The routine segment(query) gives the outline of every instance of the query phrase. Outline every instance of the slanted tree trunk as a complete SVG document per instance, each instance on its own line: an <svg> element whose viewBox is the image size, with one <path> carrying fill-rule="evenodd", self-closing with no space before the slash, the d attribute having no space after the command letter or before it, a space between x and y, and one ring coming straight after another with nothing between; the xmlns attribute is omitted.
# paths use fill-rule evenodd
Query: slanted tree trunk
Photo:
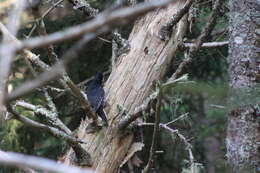
<svg viewBox="0 0 260 173"><path fill-rule="evenodd" d="M260 150L259 146L260 138L260 98L259 94L260 78L259 37L259 30L260 22L259 18L260 10L260 5L259 1L251 0L230 0L230 40L229 69L230 85L232 92L230 100L231 104L231 110L228 116L228 123L226 143L227 147L227 155L230 163L237 171L238 169L242 172L252 172L252 169L260 169Z"/></svg>
<svg viewBox="0 0 260 173"><path fill-rule="evenodd" d="M101 130L93 134L86 134L84 123L80 125L78 136L83 140L88 142L82 146L91 154L93 161L93 168L97 170L97 172L112 173L116 172L127 153L133 142L134 136L132 132L120 132L117 127L118 123L123 117L118 115L117 105L119 104L124 106L130 113L133 112L136 107L141 104L147 96L153 92L153 86L154 82L163 78L172 60L176 53L178 45L181 42L186 30L186 16L180 21L173 31L172 36L169 41L163 41L159 39L158 32L162 25L166 22L184 5L185 1L181 0L177 0L165 9L159 9L154 11L139 19L135 24L129 38L131 49L127 55L121 55L118 60L108 80L105 85L106 97L110 107L107 111L110 126ZM71 151L67 154L66 162L70 163L69 158Z"/></svg>

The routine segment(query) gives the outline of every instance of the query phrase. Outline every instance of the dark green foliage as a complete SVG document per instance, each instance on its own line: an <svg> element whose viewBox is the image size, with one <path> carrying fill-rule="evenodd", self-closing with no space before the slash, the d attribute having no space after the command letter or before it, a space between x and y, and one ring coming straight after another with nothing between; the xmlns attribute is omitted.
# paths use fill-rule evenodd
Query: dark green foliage
<svg viewBox="0 0 260 173"><path fill-rule="evenodd" d="M188 113L188 115L174 123L169 127L176 129L187 138L192 145L195 161L202 164L201 168L206 173L209 165L206 148L208 139L214 138L221 144L216 147L220 154L219 158L214 161L216 172L223 173L228 172L226 164L224 142L226 122L226 116L227 106L225 102L227 95L227 62L228 48L227 46L219 48L202 49L196 56L188 71L191 80L196 82L183 85L179 85L175 88L164 94L163 105L161 111L161 122L166 123L177 118L183 114ZM67 148L66 144L50 135L38 130L26 127L15 119L7 122L0 130L0 148L4 150L8 150L46 157L56 159L64 153ZM98 39L96 39L87 44L80 54L77 60L67 67L69 75L76 84L90 77L97 71L105 71L109 68L111 53L111 44ZM188 153L183 142L176 136L162 129L159 138L158 149L165 152L156 155L156 169L160 172L166 173L181 172L189 167L188 160L189 160ZM76 129L84 115L84 111L78 107L77 100L71 96L65 95L54 100L60 113L59 115L63 122L72 130ZM64 17L53 20L51 17L44 20L48 34L75 25L82 23L87 20L81 13L70 10ZM187 42L191 41L199 35L211 11L212 4L208 0L197 5L196 21L192 28L192 33L188 33L185 39ZM24 81L33 78L23 60L17 57L15 63L16 68L12 73L12 78L10 81L14 88L18 86ZM144 139L145 147L141 154L141 159L146 163L149 153L149 149L151 142L151 136L153 128L149 126L144 128ZM61 58L65 51L73 45L78 39L74 39L60 44L54 45L58 57ZM36 104L46 105L46 101L43 96L42 92L35 92L27 97L27 101ZM225 13L227 9L223 7L223 15L219 18L214 32L222 29L228 26L227 17ZM92 6L101 9L108 7L113 1L107 1L89 0ZM206 41L221 41L227 39L227 33L219 35L213 35ZM175 70L184 57L182 52L180 52L170 71L170 75ZM41 54L40 58L47 63L49 63L45 49L32 50L37 54ZM38 117L23 109L18 109L19 113L38 121ZM30 32L31 27L25 27L19 31L19 39ZM0 168L0 173L16 172L12 169L4 169ZM123 28L125 39L130 30ZM147 116L148 122L153 122L153 116ZM213 105L218 105L225 106L225 108L217 108ZM100 36L111 39L109 34ZM23 73L22 77L16 73ZM57 83L52 83L56 86L59 87ZM38 36L35 32L34 36Z"/></svg>
<svg viewBox="0 0 260 173"><path fill-rule="evenodd" d="M202 49L196 56L189 68L188 72L190 79L194 83L188 83L183 85L179 85L164 95L163 106L161 112L161 122L164 123L171 121L186 113L190 114L172 124L171 128L176 129L187 138L193 147L193 153L195 158L195 162L202 163L198 166L201 172L208 172L212 164L216 172L229 172L225 156L225 136L226 118L228 106L226 100L228 96L227 73L227 66L228 46L218 48ZM177 172L185 172L189 166L189 156L184 143L175 135L170 134L167 130L161 129L161 133L159 139L159 145L157 150L161 150L165 152L156 156L156 168L160 172L168 173ZM211 3L204 4L197 6L197 16L196 21L192 28L192 32L187 35L187 41L195 38L199 35L207 20L211 10ZM222 29L228 26L226 13L219 18L214 32ZM218 41L227 40L227 32L220 35L213 35L206 41ZM148 149L151 141L152 127L148 127L145 131L145 144L148 144ZM181 52L173 66L175 70L183 58L183 54ZM149 156L149 149L143 150L144 158ZM208 160L209 155L216 155L215 160ZM213 147L214 151L208 151L209 147ZM227 10L223 7L222 11Z"/></svg>
<svg viewBox="0 0 260 173"><path fill-rule="evenodd" d="M9 120L0 130L0 148L3 150L12 151L51 158L52 159L56 159L64 153L67 149L67 145L63 142L40 130L25 126L21 123L15 120ZM111 52L111 44L105 43L99 39L97 39L87 44L85 49L80 54L79 58L68 67L68 73L75 83L78 83L92 76L97 71L105 71L109 68ZM78 126L82 118L84 118L84 113L78 106L77 100L67 95L66 95L54 100L59 111L62 121L70 127L73 131ZM54 20L50 18L45 18L45 24L48 33L52 33L74 25L82 23L86 21L85 17L80 13L72 11L74 12L61 18ZM18 87L23 82L33 78L25 62L21 57L17 57L14 65L15 69L13 71L11 80L9 81L13 88ZM27 101L36 105L47 105L42 92L34 92L27 97L26 101ZM56 52L59 58L61 58L65 51L73 45L78 39L74 39L54 46ZM45 49L32 50L34 53L40 55L41 60L49 64L49 61L47 57L47 53ZM31 29L31 27L24 26L19 32L18 37L24 40L24 35L28 35ZM21 109L16 110L23 116L27 116L37 121L38 120L37 115L32 115L31 112ZM0 167L0 173L4 172L5 173L22 172L18 170ZM37 32L34 32L33 36L38 36ZM57 87L61 87L57 84L53 83ZM100 5L100 2L95 4ZM107 37L105 35L101 37Z"/></svg>

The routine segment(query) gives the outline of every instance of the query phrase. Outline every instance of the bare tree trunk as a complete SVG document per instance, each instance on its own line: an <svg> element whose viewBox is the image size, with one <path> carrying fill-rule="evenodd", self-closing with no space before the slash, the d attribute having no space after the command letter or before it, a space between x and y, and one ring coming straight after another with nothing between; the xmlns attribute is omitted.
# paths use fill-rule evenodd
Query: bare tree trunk
<svg viewBox="0 0 260 173"><path fill-rule="evenodd" d="M226 142L227 148L227 156L232 167L238 169L242 172L248 171L254 169L260 169L260 152L259 148L260 136L260 107L259 92L257 96L257 90L259 90L260 78L259 39L259 30L260 22L259 18L260 10L260 2L253 0L230 0L230 47L229 62L230 67L229 69L230 85L232 89L232 93L230 101L231 103L231 110L228 117L228 125Z"/></svg>
<svg viewBox="0 0 260 173"><path fill-rule="evenodd" d="M106 95L110 109L107 112L109 119L109 128L104 128L95 134L86 134L84 124L86 123L82 123L78 134L78 137L88 142L82 146L91 154L93 161L93 167L99 172L113 173L117 171L133 142L134 136L132 132L120 132L117 127L118 123L124 116L118 116L119 114L117 107L118 104L123 105L130 113L133 112L136 107L141 104L144 100L152 92L154 81L162 79L177 50L178 44L182 41L186 28L186 16L181 20L175 28L169 41L163 41L158 38L158 33L162 25L164 24L184 5L185 1L181 0L176 1L165 9L159 9L153 12L149 13L144 17L139 19L135 24L129 38L131 49L127 55L121 55L118 60L108 80L105 85ZM68 160L71 150L67 155L66 163L70 163L69 158Z"/></svg>

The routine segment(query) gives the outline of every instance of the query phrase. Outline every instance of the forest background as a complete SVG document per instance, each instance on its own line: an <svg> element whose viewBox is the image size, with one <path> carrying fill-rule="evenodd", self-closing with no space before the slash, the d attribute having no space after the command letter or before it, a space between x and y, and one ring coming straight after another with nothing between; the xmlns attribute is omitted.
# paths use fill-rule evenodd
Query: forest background
<svg viewBox="0 0 260 173"><path fill-rule="evenodd" d="M165 173L176 172L190 172L190 156L187 147L191 147L196 172L223 173L231 172L226 155L226 136L228 113L232 108L227 103L229 95L228 62L229 6L226 0L221 5L214 29L206 39L208 41L222 44L201 48L196 54L194 60L188 66L187 74L189 79L165 91L161 99L160 116L160 123L164 124L171 122L170 127L185 137L186 143L176 134L169 133L167 130L161 129L158 137L154 160L153 171ZM70 147L64 140L52 136L47 132L29 127L17 120L5 118L11 115L3 113L0 123L0 150L16 152L43 157L55 160L61 160ZM49 34L92 20L93 16L88 16L70 1L63 1L45 0L27 8L22 12L20 28L17 32L17 38L21 40L36 36L42 35L40 17L42 17L46 31ZM85 90L93 76L98 71L104 73L105 81L107 80L115 63L121 60L114 60L113 57L118 57L126 52L115 55L114 46L123 47L115 41L115 36L108 32L87 43L84 48L77 52L77 59L70 62L66 69L68 76L80 89ZM46 98L45 91L53 90L52 97L58 111L59 117L71 131L76 131L82 120L86 118L85 113L78 100L60 88L59 84L52 82L43 89L38 89L26 96L23 100L34 105L43 105L43 107L51 109ZM154 124L155 118L154 113L146 112L138 125L139 137L144 145L141 151L136 152L132 162L123 166L121 172L140 172L145 166L149 159L150 149L153 139ZM188 12L190 24L183 39L184 43L194 43L195 39L199 36L212 12L214 1L195 0ZM35 78L34 64L24 60L18 53L14 59L8 80L7 91L11 92L26 81ZM55 56L60 57L81 39L71 39L58 44L54 44L51 51L55 52ZM15 0L0 0L0 21L7 24L8 12ZM115 1L109 0L104 1L96 0L85 1L93 8L102 11L112 7ZM16 112L35 121L46 122L42 116L35 116L36 113L17 104ZM164 78L169 78L183 60L185 56L185 51L177 53ZM47 58L49 54L48 48L37 48L32 50L45 64L52 64L51 60ZM127 40L135 22L119 27L115 31ZM22 169L0 166L0 172L6 173L25 171ZM52 6L52 10L46 13Z"/></svg>

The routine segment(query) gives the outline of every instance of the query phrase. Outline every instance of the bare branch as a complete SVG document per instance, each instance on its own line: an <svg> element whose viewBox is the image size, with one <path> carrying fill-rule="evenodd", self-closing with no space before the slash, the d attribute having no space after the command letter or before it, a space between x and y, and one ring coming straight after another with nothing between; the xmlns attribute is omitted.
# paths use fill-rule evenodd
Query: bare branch
<svg viewBox="0 0 260 173"><path fill-rule="evenodd" d="M111 65L111 71L112 71L116 64L116 62L118 55L118 48L119 50L118 45L114 39L112 41L112 49L111 62L110 67Z"/></svg>
<svg viewBox="0 0 260 173"><path fill-rule="evenodd" d="M214 108L221 109L226 109L226 106L220 105L210 104L209 106Z"/></svg>
<svg viewBox="0 0 260 173"><path fill-rule="evenodd" d="M112 45L112 51L111 66L113 67L117 56L118 56L123 53L128 52L130 49L130 45L128 41L129 40L124 39L118 32L118 29L116 29L112 31L112 38L113 36ZM92 8L87 2L80 0L70 0L70 1L74 6L75 7L81 7L75 9L82 11L85 15L95 18L98 13L99 10ZM112 8L112 9L116 9L117 8L122 7L125 2L126 1L117 0ZM98 38L104 41L112 43L110 41L100 38ZM128 2L129 3L132 5L134 5L134 3ZM119 50L118 46L122 47ZM111 10L110 8L109 10Z"/></svg>
<svg viewBox="0 0 260 173"><path fill-rule="evenodd" d="M203 43L203 42L206 38L212 31L215 25L216 19L218 15L220 6L221 6L223 0L216 0L214 4L213 10L208 22L207 23L205 27L202 31L200 35L197 39L194 47L191 47L189 54L178 67L174 74L173 74L171 78L173 79L177 79L176 78L184 73L185 73L186 68L192 61L194 57L194 56L198 51L201 47Z"/></svg>
<svg viewBox="0 0 260 173"><path fill-rule="evenodd" d="M149 173L152 165L154 161L154 154L157 143L158 134L159 132L160 116L161 101L162 97L162 90L161 86L158 87L159 91L158 91L159 93L158 94L156 107L155 120L153 135L152 142L151 146L150 151L149 159L147 164L143 171L143 173Z"/></svg>
<svg viewBox="0 0 260 173"><path fill-rule="evenodd" d="M113 54L112 59L112 68L115 64L116 60L116 58L122 54L129 52L131 48L130 44L128 40L124 39L118 31L118 29L115 29L112 33L113 36L112 47ZM114 45L114 50L113 48Z"/></svg>
<svg viewBox="0 0 260 173"><path fill-rule="evenodd" d="M195 165L194 161L194 157L192 151L192 146L185 137L185 136L180 133L177 129L173 129L168 126L168 125L172 123L170 122L164 124L162 123L159 124L160 128L163 128L170 132L170 133L175 134L183 141L186 147L185 149L188 151L190 162L191 168L191 172L194 173L195 173L195 170L194 165ZM155 126L155 123L140 123L142 124L137 124L140 126Z"/></svg>
<svg viewBox="0 0 260 173"><path fill-rule="evenodd" d="M58 93L62 93L66 91L65 89L58 88L51 86L46 86L47 90L48 90Z"/></svg>
<svg viewBox="0 0 260 173"><path fill-rule="evenodd" d="M168 126L169 125L176 122L177 121L186 117L189 113L185 113L181 115L177 118L165 124L166 125Z"/></svg>
<svg viewBox="0 0 260 173"><path fill-rule="evenodd" d="M82 48L83 44L94 38L98 35L107 31L108 31L109 27L116 23L116 25L119 23L123 24L127 23L128 19L130 19L138 16L152 10L156 8L165 6L172 1L166 0L164 1L154 1L147 3L142 3L133 8L133 7L116 10L108 14L105 12L98 16L93 20L85 24L70 28L62 32L59 32L42 37L39 37L32 39L24 41L20 44L16 44L18 49L26 48L32 48L46 45L72 38L83 34L86 32L94 32L87 35L77 44L74 46L64 55L63 62L59 63L55 63L57 64L47 72L39 76L39 79L29 82L29 88L26 83L8 95L6 101L10 101L22 96L31 92L36 88L44 85L50 81L60 76L64 71L63 66L68 64L72 60L77 57L78 50Z"/></svg>
<svg viewBox="0 0 260 173"><path fill-rule="evenodd" d="M0 47L0 106L1 108L3 103L4 105L5 94L6 84L9 74L11 70L12 58L14 56L15 52L15 46L11 44L9 38L8 40L4 33L3 36L3 42L1 46ZM25 0L21 0L16 3L14 8L10 12L8 19L7 27L10 32L15 35L16 35L18 29L20 24L20 16L22 12L25 7ZM0 112L1 114L1 109Z"/></svg>
<svg viewBox="0 0 260 173"><path fill-rule="evenodd" d="M52 114L56 116L55 117L58 121L57 117L58 119L58 113L55 103L53 101L52 97L50 96L46 87L45 86L42 90L44 93L44 95L48 105L53 113L55 114ZM62 123L66 128L67 130L67 127Z"/></svg>
<svg viewBox="0 0 260 173"><path fill-rule="evenodd" d="M68 78L67 83L72 92L76 94L75 95L79 101L81 105L87 112L88 117L91 117L95 122L97 118L95 113L93 111L88 101L87 102L87 98L85 94L69 79Z"/></svg>
<svg viewBox="0 0 260 173"><path fill-rule="evenodd" d="M44 130L48 132L54 136L60 139L64 139L73 149L73 150L75 153L76 157L73 161L77 164L88 166L92 166L92 162L90 154L83 149L79 143L84 143L84 142L56 128L45 125L46 124L39 123L28 118L20 115L16 112L12 106L8 104L7 107L6 105L8 111L13 114L14 118L22 122L26 125L36 128Z"/></svg>
<svg viewBox="0 0 260 173"><path fill-rule="evenodd" d="M65 89L69 88L73 95L77 97L79 100L83 108L84 107L86 111L87 109L87 116L93 118L95 123L96 122L96 118L95 114L90 107L90 106L85 96L77 86L75 85L66 72L65 70L63 74L61 80L59 80L61 84ZM55 52L54 53L54 49L53 45L48 45L47 49L49 61L53 63L58 62L58 58ZM39 59L40 58L33 56L35 57L32 62L36 62L34 63L37 64L41 71L48 70L50 67ZM42 35L46 36L47 34L47 33L43 19L42 19L38 27L38 32ZM39 11L39 9L34 9L36 10L33 10L35 15L38 16L40 16ZM48 94L45 93L47 99L48 98L50 105L52 102L52 101L48 95ZM81 46L85 45L83 44L85 43L81 43Z"/></svg>
<svg viewBox="0 0 260 173"><path fill-rule="evenodd" d="M87 1L81 0L69 0L69 2L73 4L74 9L83 11L84 14L90 17L95 17L99 11L98 9L95 9L90 6L91 5L86 2Z"/></svg>
<svg viewBox="0 0 260 173"><path fill-rule="evenodd" d="M73 94L78 98L79 98L81 105L86 109L88 113L87 115L96 121L96 117L94 112L92 112L90 106L85 97L85 96L77 87L69 77L65 70L61 80L59 80L62 86L66 89L66 88L70 88ZM53 112L52 114L46 114L46 118L47 117L53 122L52 124L64 130L69 134L71 134L71 132L62 122L58 117L56 107L48 93L44 88L45 92L44 93L49 105L52 108ZM47 35L47 33L43 19L43 17L47 15L52 9L50 9L46 12L44 14L42 18L40 14L38 6L33 10L34 15L41 18L39 22L39 24L37 28L39 34L45 36ZM50 44L50 45L47 46L47 50L49 61L53 64L59 62L58 57L54 50L54 46ZM48 69L48 65L46 64L45 66L41 65L40 68L43 71ZM38 57L37 59L37 62L42 62L36 64L45 64ZM60 0L53 6L56 6L64 0ZM54 115L52 116L47 116L49 115Z"/></svg>
<svg viewBox="0 0 260 173"><path fill-rule="evenodd" d="M125 129L127 126L138 118L142 116L142 112L146 110L150 102L157 98L159 93L160 92L156 91L151 94L144 100L143 104L142 104L136 108L135 108L134 112L130 114L126 114L124 119L122 119L119 123L118 128L121 130ZM161 85L162 92L166 89L170 87L174 87L176 85L181 82L186 82L188 78L188 76L187 75L183 75L183 76L175 80L172 80L171 78L165 83Z"/></svg>
<svg viewBox="0 0 260 173"><path fill-rule="evenodd" d="M15 106L19 106L32 111L37 114L40 114L46 118L46 119L52 126L57 127L65 132L69 135L73 134L72 133L70 129L59 119L57 111L55 106L55 111L51 111L43 107L38 105L36 106L32 104L28 103L24 101L17 101L15 104ZM49 97L48 95L47 99Z"/></svg>
<svg viewBox="0 0 260 173"><path fill-rule="evenodd" d="M51 80L56 79L62 75L64 71L64 67L60 64L59 64L54 68L53 68L48 72L50 73L44 73L41 75L39 75L37 79L30 81L26 82L12 92L6 96L5 103L15 100L32 92L37 88L45 85L49 83L50 81Z"/></svg>
<svg viewBox="0 0 260 173"><path fill-rule="evenodd" d="M72 28L65 31L52 34L48 36L35 38L30 40L27 40L20 44L16 44L18 48L25 48L28 43L33 45L33 47L43 46L47 44L50 44L54 42L63 40L65 34L65 38L70 38L74 36L82 34L85 32L89 32L93 31L94 32L87 35L80 41L65 53L63 57L63 61L55 64L53 68L39 76L39 78L33 81L28 82L24 84L14 91L8 95L5 101L8 102L14 100L31 92L36 88L42 86L46 84L51 80L56 79L64 73L64 66L71 62L75 58L76 58L79 51L83 46L87 42L91 40L101 33L108 31L109 27L105 26L112 24L119 19L125 23L127 18L136 17L147 12L156 8L165 6L172 1L167 0L165 1L153 1L150 3L143 3L138 5L134 8L125 8L116 10L110 14L103 13L91 22L81 25ZM100 28L100 30L96 30ZM44 41L42 40L44 37Z"/></svg>
<svg viewBox="0 0 260 173"><path fill-rule="evenodd" d="M16 167L20 168L21 167L28 167L34 169L39 169L43 171L53 172L58 173L93 173L95 172L89 169L82 169L74 166L70 166L60 163L58 163L55 161L39 157L26 155L12 152L8 152L2 151L0 149L0 164L8 166Z"/></svg>
<svg viewBox="0 0 260 173"><path fill-rule="evenodd" d="M20 0L16 2L14 7L10 12L10 13L8 17L7 29L14 35L16 35L17 32L19 28L20 24L20 17L23 11L27 4L26 0Z"/></svg>
<svg viewBox="0 0 260 173"><path fill-rule="evenodd" d="M65 0L60 0L58 1L54 4L48 9L47 9L41 17L42 20L45 16L46 16L60 4Z"/></svg>
<svg viewBox="0 0 260 173"><path fill-rule="evenodd" d="M16 99L17 98L27 94L33 91L36 87L40 87L46 83L43 82L48 82L49 77L53 77L55 80L55 77L60 77L58 76L52 76L54 75L58 75L62 76L62 79L58 81L66 88L69 87L72 92L72 94L78 98L82 106L86 109L88 117L91 117L94 121L95 124L96 122L96 118L95 114L92 110L85 96L80 90L72 81L66 73L66 72L62 70L57 73L54 73L48 72L52 70L49 66L39 59L39 57L27 50L22 50L22 52L26 59L31 60L29 61L36 65L39 71L48 71L46 72L41 75L35 80L26 83L21 86L8 95L7 94L6 102L9 102ZM84 42L87 41L89 37L86 38L83 38L80 42L73 47L66 52L68 52L65 56L66 60L71 57L73 57L73 53L75 59L76 55L79 49L84 46ZM20 44L19 40L18 40L8 32L4 26L0 23L0 29L17 44ZM57 70L61 69L60 65L61 65L58 61L56 64L56 68L52 68L52 69ZM43 77L44 81L40 78Z"/></svg>
<svg viewBox="0 0 260 173"><path fill-rule="evenodd" d="M191 52L189 53L194 54L199 50L206 38L207 37L209 36L213 29L215 25L217 17L218 17L219 11L222 4L223 0L216 0L213 7L212 14L210 16L209 20L206 25L204 29L202 31L200 35L196 41L195 44L197 45L194 47L192 47Z"/></svg>
<svg viewBox="0 0 260 173"><path fill-rule="evenodd" d="M165 124L160 124L161 127L167 130L173 134L175 134L183 141L186 146L186 149L188 152L190 160L191 170L192 173L195 173L194 162L194 157L192 151L192 146L184 136L180 133L179 132L178 130L174 129L173 129L169 127Z"/></svg>
<svg viewBox="0 0 260 173"><path fill-rule="evenodd" d="M36 6L36 7L32 9L32 11L35 17L39 19L37 19L38 21L37 30L39 34L39 35L44 36L48 35L46 30L44 21L44 17L60 3L64 0L59 0L58 2L54 4L55 5L50 8L41 16L39 8L39 6ZM54 51L54 46L50 44L51 45L48 45L46 49L49 61L53 64L58 61L58 59L57 55Z"/></svg>
<svg viewBox="0 0 260 173"><path fill-rule="evenodd" d="M40 129L44 130L50 133L56 137L64 139L72 143L74 143L83 142L67 134L62 131L58 130L57 128L51 127L41 123L35 121L28 118L24 116L19 115L13 108L12 106L8 105L7 106L7 110L14 115L14 118L20 121L26 125L29 126Z"/></svg>
<svg viewBox="0 0 260 173"><path fill-rule="evenodd" d="M34 80L26 82L9 94L7 96L5 101L8 102L12 101L16 99L32 92L38 87L41 87L45 85L50 82L50 81L58 78L63 75L65 71L64 66L68 64L70 62L75 58L77 57L78 51L79 50L85 45L83 44L91 40L97 36L94 34L91 35L88 35L86 36L79 42L67 51L63 57L64 60L61 62L56 63L54 66L47 71L38 76L38 78Z"/></svg>
<svg viewBox="0 0 260 173"><path fill-rule="evenodd" d="M73 138L71 139L69 138L71 137L66 134L65 134L57 129L38 123L24 117L20 116L17 113L15 117L26 124L31 126L49 131L53 135L58 137L67 139L68 144L72 147L75 153L76 157L76 163L80 163L82 165L86 165L90 166L92 164L90 155L78 144L79 140ZM27 50L23 50L23 52L30 60L34 60L38 66L49 69L48 65L47 65L40 61L39 60L38 56L37 56L29 51ZM15 43L19 44L19 41L6 30L4 26L0 24L0 25L2 32L4 31ZM69 132L68 134L72 134L70 132L71 131L66 128L62 128L60 129L65 129L66 132ZM28 108L33 109L32 105L29 106L31 107L28 107L28 103L27 106Z"/></svg>
<svg viewBox="0 0 260 173"><path fill-rule="evenodd" d="M35 30L38 24L38 22L40 22L42 20L52 11L61 3L65 0L60 0L54 4L48 9L47 9L43 15L42 16L38 16L40 17L35 21L33 26L31 30L26 38L30 38L33 33ZM39 4L37 3L34 8L34 6L33 5L33 10L35 7L36 9Z"/></svg>
<svg viewBox="0 0 260 173"><path fill-rule="evenodd" d="M228 34L229 29L227 28L222 28L222 29L215 31L212 32L211 37L222 36L220 35Z"/></svg>
<svg viewBox="0 0 260 173"><path fill-rule="evenodd" d="M223 41L219 42L213 42L203 43L201 46L201 47L206 48L219 47L228 45L230 43L227 41ZM194 47L197 45L194 43L183 43L184 46L188 48Z"/></svg>
<svg viewBox="0 0 260 173"><path fill-rule="evenodd" d="M57 43L63 41L70 39L79 37L86 33L90 34L100 30L101 28L106 27L109 29L116 26L123 25L127 24L130 21L144 14L157 8L164 7L170 3L174 1L171 0L165 0L161 1L154 1L142 3L139 4L134 7L127 7L120 9L115 10L109 13L105 11L105 12L100 13L97 17L90 21L77 26L66 29L66 30L54 33L47 36L42 36L22 41L22 44L18 45L17 45L16 49L19 50L27 48L29 49L41 47L51 44ZM107 31L108 30L101 32L103 33Z"/></svg>
<svg viewBox="0 0 260 173"><path fill-rule="evenodd" d="M163 25L159 31L158 36L159 34L160 39L165 40L169 40L170 37L172 33L172 29L174 25L175 26L181 19L186 13L188 13L189 10L193 2L193 0L187 0L185 4L175 15L171 17L170 21L168 22L164 25Z"/></svg>
<svg viewBox="0 0 260 173"><path fill-rule="evenodd" d="M151 101L157 98L158 94L158 92L155 92L151 94L144 100L143 104L142 104L136 108L132 114L126 114L124 118L121 121L118 126L119 129L122 130L126 128L129 124L133 122L138 118L142 116L142 112L146 110L148 106Z"/></svg>
<svg viewBox="0 0 260 173"><path fill-rule="evenodd" d="M52 112L51 112L46 109L47 110L42 109L44 113L44 115L48 122L49 122L54 126L58 127L59 128L68 134L71 134L71 132L67 127L58 117L58 112L56 107L53 101L48 92L47 88L43 88L42 90L46 99L47 103L50 108ZM35 78L37 76L36 72L33 68L31 63L30 63L28 58L26 58L30 56L24 56L26 57L25 59L26 63L31 71L31 72ZM28 53L30 51L23 50L24 54ZM37 112L33 110L34 109L36 109L31 106L32 107L28 108L34 111L35 112ZM36 55L31 57L37 57L34 59L38 59L38 58ZM18 105L17 101L16 104L17 105Z"/></svg>

